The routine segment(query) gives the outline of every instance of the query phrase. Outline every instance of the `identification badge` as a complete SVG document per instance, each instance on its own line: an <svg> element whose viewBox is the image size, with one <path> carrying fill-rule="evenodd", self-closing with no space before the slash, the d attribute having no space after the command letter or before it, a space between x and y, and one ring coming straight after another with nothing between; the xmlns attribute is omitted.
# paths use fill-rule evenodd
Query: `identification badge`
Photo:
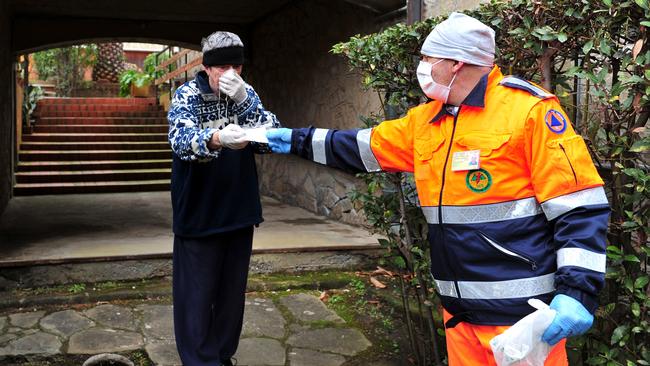
<svg viewBox="0 0 650 366"><path fill-rule="evenodd" d="M453 153L452 160L452 171L460 171L475 170L480 168L480 150L473 150L467 151L457 152Z"/></svg>

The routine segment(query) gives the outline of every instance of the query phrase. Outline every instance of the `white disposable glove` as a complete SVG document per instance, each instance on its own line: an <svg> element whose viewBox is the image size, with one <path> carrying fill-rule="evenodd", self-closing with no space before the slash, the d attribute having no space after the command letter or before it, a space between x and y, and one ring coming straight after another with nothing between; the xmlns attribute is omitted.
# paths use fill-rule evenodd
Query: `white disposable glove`
<svg viewBox="0 0 650 366"><path fill-rule="evenodd" d="M220 91L227 95L232 99L238 104L239 104L245 101L247 97L245 83L238 73L234 69L230 69L220 76L219 83L219 87Z"/></svg>
<svg viewBox="0 0 650 366"><path fill-rule="evenodd" d="M220 144L223 147L231 149L241 149L245 147L248 143L245 132L239 125L235 124L230 124L218 132L217 131Z"/></svg>

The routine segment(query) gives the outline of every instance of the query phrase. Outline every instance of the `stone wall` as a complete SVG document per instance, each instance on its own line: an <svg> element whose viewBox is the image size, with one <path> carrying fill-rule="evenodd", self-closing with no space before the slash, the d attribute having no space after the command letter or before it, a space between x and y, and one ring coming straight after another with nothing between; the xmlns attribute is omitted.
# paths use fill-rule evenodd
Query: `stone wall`
<svg viewBox="0 0 650 366"><path fill-rule="evenodd" d="M295 2L284 10L260 22L250 33L250 62L244 75L257 91L267 109L275 113L286 127L304 127L311 125L322 128L353 128L363 126L358 116L378 110L379 104L377 97L373 93L361 90L359 77L351 72L344 57L330 54L331 45L347 40L355 34L367 34L378 30L374 14L343 1L316 0L307 2ZM262 193L340 221L357 224L364 221L347 197L347 192L360 182L354 176L291 156L259 156L258 168Z"/></svg>
<svg viewBox="0 0 650 366"><path fill-rule="evenodd" d="M446 15L454 11L461 11L465 9L471 9L475 8L481 4L489 2L489 0L423 0L422 13L423 11L422 19L444 15Z"/></svg>
<svg viewBox="0 0 650 366"><path fill-rule="evenodd" d="M12 99L12 87L14 83L12 70L13 64L12 56L10 51L11 45L11 31L8 4L4 1L0 1L0 100L4 101L0 105L0 215L4 211L10 198L12 178L12 142L13 126Z"/></svg>

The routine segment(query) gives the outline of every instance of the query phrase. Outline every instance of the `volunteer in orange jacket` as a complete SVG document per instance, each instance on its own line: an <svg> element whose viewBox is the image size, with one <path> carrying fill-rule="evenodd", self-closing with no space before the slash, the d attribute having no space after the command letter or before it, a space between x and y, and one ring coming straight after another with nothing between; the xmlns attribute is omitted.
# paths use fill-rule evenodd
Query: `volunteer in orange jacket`
<svg viewBox="0 0 650 366"><path fill-rule="evenodd" d="M546 365L567 365L564 338L584 333L590 328L597 305L597 297L604 284L606 236L609 208L602 181L593 165L584 142L574 131L556 96L529 82L513 76L504 76L494 62L494 30L473 18L455 12L433 30L423 44L417 74L422 90L432 100L412 109L402 118L384 122L372 129L350 130L333 130L314 128L272 130L267 132L271 149L277 153L292 153L319 163L353 172L413 172L422 209L428 221L431 252L431 270L445 313L449 365L489 365L495 363L488 341L534 310L527 303L528 298L538 298L550 304L558 313L542 339L555 346L547 360Z"/></svg>

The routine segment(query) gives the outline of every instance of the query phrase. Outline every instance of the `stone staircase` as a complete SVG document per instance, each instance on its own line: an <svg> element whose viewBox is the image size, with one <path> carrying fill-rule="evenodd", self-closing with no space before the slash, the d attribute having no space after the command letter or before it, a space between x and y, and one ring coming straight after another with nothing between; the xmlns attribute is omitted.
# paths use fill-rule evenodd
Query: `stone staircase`
<svg viewBox="0 0 650 366"><path fill-rule="evenodd" d="M16 171L14 191L15 196L78 193L103 193L169 190L172 154L167 139L168 126L165 112L155 102L155 98L44 98L39 101L35 114L35 125L31 134L24 135L19 151L19 161Z"/></svg>

